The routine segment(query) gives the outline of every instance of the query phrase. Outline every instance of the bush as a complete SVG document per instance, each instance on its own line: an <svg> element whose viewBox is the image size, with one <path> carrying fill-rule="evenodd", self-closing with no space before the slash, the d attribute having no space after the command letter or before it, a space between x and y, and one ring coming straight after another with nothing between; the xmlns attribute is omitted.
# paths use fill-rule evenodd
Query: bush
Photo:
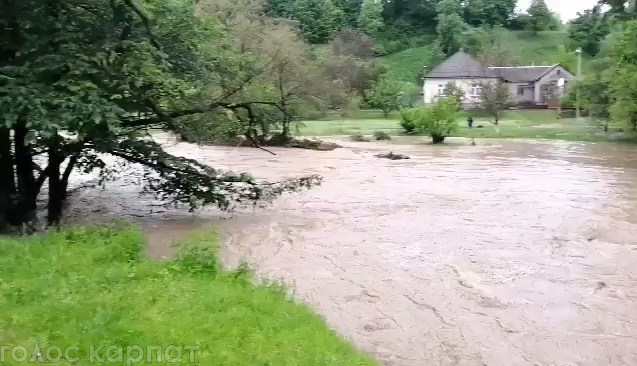
<svg viewBox="0 0 637 366"><path fill-rule="evenodd" d="M440 98L432 106L411 109L401 112L401 118L411 126L412 123L415 126L414 131L420 133L426 133L430 135L434 144L442 143L446 137L457 129L457 120L460 114L458 110L458 105L456 100L452 98Z"/></svg>
<svg viewBox="0 0 637 366"><path fill-rule="evenodd" d="M370 142L370 140L363 135L361 134L356 134L350 136L351 141L360 142Z"/></svg>
<svg viewBox="0 0 637 366"><path fill-rule="evenodd" d="M387 132L383 131L375 131L373 134L374 138L377 140L391 140L391 137Z"/></svg>
<svg viewBox="0 0 637 366"><path fill-rule="evenodd" d="M400 111L400 125L406 133L410 134L415 132L417 126L414 118L416 109L412 108L413 109L404 109Z"/></svg>

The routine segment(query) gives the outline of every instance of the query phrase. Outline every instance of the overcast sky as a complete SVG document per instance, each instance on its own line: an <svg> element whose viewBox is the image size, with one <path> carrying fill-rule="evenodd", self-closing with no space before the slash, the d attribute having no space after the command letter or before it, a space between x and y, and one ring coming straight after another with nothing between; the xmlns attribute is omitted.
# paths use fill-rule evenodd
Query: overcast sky
<svg viewBox="0 0 637 366"><path fill-rule="evenodd" d="M578 12L583 12L584 10L592 8L597 2L597 0L545 0L552 11L558 13L563 21L567 21L575 18ZM530 4L531 0L519 0L518 5L520 9L526 10Z"/></svg>

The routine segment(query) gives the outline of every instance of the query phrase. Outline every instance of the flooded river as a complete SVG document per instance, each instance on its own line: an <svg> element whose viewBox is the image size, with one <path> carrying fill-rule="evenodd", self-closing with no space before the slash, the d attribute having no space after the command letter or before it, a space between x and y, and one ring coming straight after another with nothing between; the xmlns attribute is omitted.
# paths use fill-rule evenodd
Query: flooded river
<svg viewBox="0 0 637 366"><path fill-rule="evenodd" d="M401 143L345 143L346 148L325 152L275 148L276 157L250 148L199 147L183 143L170 145L169 152L194 157L209 164L272 179L315 173L325 176L324 184L310 191L284 196L268 208L248 209L227 216L210 209L193 215L180 210L160 207L152 200L138 197L138 183L130 177L109 184L105 190L85 190L75 196L71 217L129 217L143 224L150 236L149 253L156 257L171 255L170 243L193 228L216 225L223 233L222 253L229 266L248 260L263 277L285 281L297 297L321 313L330 325L364 351L372 353L385 365L429 366L442 365L637 365L637 148L627 145L504 140L478 141L477 147L459 139L443 146ZM394 161L374 158L374 153L392 151L410 155L412 160Z"/></svg>

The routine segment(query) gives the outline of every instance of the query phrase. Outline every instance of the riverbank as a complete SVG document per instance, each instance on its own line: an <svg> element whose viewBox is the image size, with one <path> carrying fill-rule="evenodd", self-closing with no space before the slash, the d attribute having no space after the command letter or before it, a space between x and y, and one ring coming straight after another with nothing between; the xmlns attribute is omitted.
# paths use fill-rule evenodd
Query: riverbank
<svg viewBox="0 0 637 366"><path fill-rule="evenodd" d="M459 120L457 129L450 137L483 138L508 138L549 139L573 141L590 141L637 142L637 136L632 133L625 133L620 125L611 124L607 133L599 122L584 117L579 121L573 118L559 119L555 111L540 110L538 111L510 111L504 114L503 119L497 127L484 117L475 117L474 128L468 128L465 121ZM361 135L370 136L377 131L382 131L394 136L406 135L399 124L399 116L395 113L384 119L376 114L361 114L355 116L361 118L347 118L303 121L298 123L298 134L302 136L315 137L343 135L341 136Z"/></svg>
<svg viewBox="0 0 637 366"><path fill-rule="evenodd" d="M141 346L144 361L148 355L154 361L157 354L147 355L148 346L161 347L162 364L171 364L164 352L169 345L176 346L170 355L175 364L178 348L181 353L178 363L198 363L204 365L376 365L375 361L357 351L328 328L323 320L305 306L293 301L280 286L254 285L247 270L225 271L217 259L217 244L214 235L202 234L186 239L176 260L163 262L146 260L143 256L144 239L139 230L131 227L101 227L97 228L77 228L20 239L0 238L0 344L25 347L30 357L37 341L45 360L58 355L44 353L51 345L65 350L77 345L68 356L81 359L80 364L89 362L91 347L105 346L94 354L106 360L105 350L111 345L124 347L122 356L126 362L126 347ZM133 359L139 355L135 350Z"/></svg>

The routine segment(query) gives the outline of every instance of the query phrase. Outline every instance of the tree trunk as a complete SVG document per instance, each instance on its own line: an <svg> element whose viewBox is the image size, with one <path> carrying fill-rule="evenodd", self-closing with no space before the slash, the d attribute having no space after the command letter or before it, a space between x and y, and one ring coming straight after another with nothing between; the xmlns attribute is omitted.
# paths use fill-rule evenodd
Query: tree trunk
<svg viewBox="0 0 637 366"><path fill-rule="evenodd" d="M436 144L443 143L445 139L445 135L433 134L431 135L433 144Z"/></svg>
<svg viewBox="0 0 637 366"><path fill-rule="evenodd" d="M49 144L48 165L46 169L49 183L48 192L47 219L48 226L58 226L60 222L62 214L63 201L65 197L64 185L60 176L60 166L64 159L60 147L60 138L56 133L55 135L51 140Z"/></svg>
<svg viewBox="0 0 637 366"><path fill-rule="evenodd" d="M71 156L63 174L61 183L62 185L63 198L65 201L68 197L68 185L70 176L77 163L78 156L76 155L72 155L74 156Z"/></svg>
<svg viewBox="0 0 637 366"><path fill-rule="evenodd" d="M12 198L15 194L15 177L13 165L13 158L11 148L11 141L10 130L3 126L0 130L0 230L3 230L7 224L12 223L13 217L13 202Z"/></svg>
<svg viewBox="0 0 637 366"><path fill-rule="evenodd" d="M16 209L16 220L25 227L29 233L34 231L37 215L37 196L39 192L34 176L34 166L31 149L27 140L28 132L25 122L21 121L16 124L14 131L15 159L16 172L18 185L17 186L18 201Z"/></svg>

